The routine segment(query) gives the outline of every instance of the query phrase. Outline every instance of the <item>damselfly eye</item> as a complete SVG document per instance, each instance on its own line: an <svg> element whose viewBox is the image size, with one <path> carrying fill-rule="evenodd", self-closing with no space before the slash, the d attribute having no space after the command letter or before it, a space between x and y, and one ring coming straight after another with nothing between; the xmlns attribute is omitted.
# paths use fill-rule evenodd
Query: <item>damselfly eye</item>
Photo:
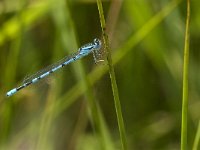
<svg viewBox="0 0 200 150"><path fill-rule="evenodd" d="M96 38L95 38L93 42L95 43L93 44L100 45L100 40Z"/></svg>

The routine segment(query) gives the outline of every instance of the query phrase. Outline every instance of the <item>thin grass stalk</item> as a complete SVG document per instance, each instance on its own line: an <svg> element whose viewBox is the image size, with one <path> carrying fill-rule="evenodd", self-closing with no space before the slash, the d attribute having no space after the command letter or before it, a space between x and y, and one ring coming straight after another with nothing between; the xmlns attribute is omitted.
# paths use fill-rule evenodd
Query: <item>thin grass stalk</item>
<svg viewBox="0 0 200 150"><path fill-rule="evenodd" d="M189 32L190 24L190 0L187 0L187 12L186 25L185 38L184 55L183 73L183 87L182 104L182 116L181 133L181 150L186 150L187 148L187 124L188 106L188 79L189 69L188 71L189 65L189 44L190 36L189 38L190 30Z"/></svg>
<svg viewBox="0 0 200 150"><path fill-rule="evenodd" d="M109 73L110 75L112 88L114 99L115 106L117 117L118 124L119 128L120 137L122 146L122 149L125 150L127 149L127 143L125 130L123 118L121 109L121 105L120 103L118 89L115 76L115 73L112 61L111 52L109 42L108 36L106 32L105 33L106 27L105 20L103 10L102 4L101 0L97 0L97 4L100 17L100 21L103 35L103 39L107 55L107 60L109 69Z"/></svg>

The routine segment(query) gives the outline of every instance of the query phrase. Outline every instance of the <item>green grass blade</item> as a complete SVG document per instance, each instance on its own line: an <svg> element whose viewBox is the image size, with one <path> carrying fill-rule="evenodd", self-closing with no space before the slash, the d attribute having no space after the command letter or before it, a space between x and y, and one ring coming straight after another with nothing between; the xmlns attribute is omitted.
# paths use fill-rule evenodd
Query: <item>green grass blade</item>
<svg viewBox="0 0 200 150"><path fill-rule="evenodd" d="M122 149L125 150L127 149L127 142L125 130L123 118L121 110L121 105L120 103L118 89L116 81L114 69L112 61L111 52L109 42L108 36L106 32L105 33L106 26L104 16L102 4L101 0L97 0L97 4L99 13L101 26L102 30L104 43L107 54L107 59L109 70L109 72L111 80L112 89L114 98L115 108L117 116L117 118L119 129L120 137L121 139Z"/></svg>
<svg viewBox="0 0 200 150"><path fill-rule="evenodd" d="M190 24L190 0L187 0L187 12L186 25L185 38L184 55L183 73L183 89L182 106L182 115L181 138L181 150L186 150L187 148L187 124L188 106L188 78L189 70L188 72L189 62L189 38L190 30L189 32Z"/></svg>

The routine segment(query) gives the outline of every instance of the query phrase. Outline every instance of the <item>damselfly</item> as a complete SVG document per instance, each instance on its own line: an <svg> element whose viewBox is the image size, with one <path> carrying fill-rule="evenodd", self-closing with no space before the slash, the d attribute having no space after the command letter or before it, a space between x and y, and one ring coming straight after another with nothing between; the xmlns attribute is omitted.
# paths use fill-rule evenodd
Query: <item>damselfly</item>
<svg viewBox="0 0 200 150"><path fill-rule="evenodd" d="M71 55L66 57L54 64L40 71L24 80L23 84L22 85L11 90L6 93L7 96L10 96L16 93L20 90L32 84L37 82L41 79L42 79L56 71L69 64L84 57L85 56L90 55L88 54L93 53L93 56L96 63L97 61L97 60L96 56L100 50L102 45L101 46L101 42L99 39L95 38L93 41L93 42L87 44L79 48L77 52Z"/></svg>

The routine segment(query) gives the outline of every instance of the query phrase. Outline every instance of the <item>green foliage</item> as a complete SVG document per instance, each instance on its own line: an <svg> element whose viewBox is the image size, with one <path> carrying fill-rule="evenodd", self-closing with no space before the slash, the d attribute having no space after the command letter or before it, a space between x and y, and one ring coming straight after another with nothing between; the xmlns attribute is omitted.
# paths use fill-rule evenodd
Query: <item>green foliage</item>
<svg viewBox="0 0 200 150"><path fill-rule="evenodd" d="M5 0L0 2L0 48L0 67L1 71L0 86L0 149L75 149L79 150L104 149L112 150L122 148L117 124L111 84L109 77L107 65L95 64L91 55L66 67L44 80L21 91L9 98L5 97L5 93L21 83L25 76L33 74L42 68L77 50L80 46L91 41L96 37L101 38L102 33L97 5L95 0ZM183 56L185 34L186 6L186 1L176 0L169 1L165 0L160 1L152 0L114 0L112 1L103 1L104 16L106 20L106 31L109 37L110 48L113 61L121 106L126 132L127 143L130 150L135 149L144 150L148 149L156 150L181 149L181 119ZM199 135L200 97L199 54L200 16L199 1L194 1L191 5L191 18L190 37L191 41L190 48L190 58L188 74L188 104L187 135L188 149L199 149Z"/></svg>

